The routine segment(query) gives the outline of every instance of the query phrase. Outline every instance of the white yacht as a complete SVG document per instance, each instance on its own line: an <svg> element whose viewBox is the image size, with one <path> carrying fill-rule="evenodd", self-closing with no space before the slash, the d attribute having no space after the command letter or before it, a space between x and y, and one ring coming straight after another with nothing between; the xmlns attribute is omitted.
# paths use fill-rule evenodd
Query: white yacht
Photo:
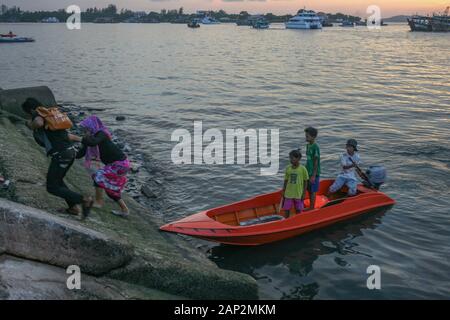
<svg viewBox="0 0 450 320"><path fill-rule="evenodd" d="M299 10L296 16L292 17L289 21L285 23L286 29L322 29L322 26L321 21L319 17L314 10L308 10L302 9L300 10Z"/></svg>
<svg viewBox="0 0 450 320"><path fill-rule="evenodd" d="M203 24L220 24L220 22L214 18L210 16L206 16L202 18L200 22Z"/></svg>

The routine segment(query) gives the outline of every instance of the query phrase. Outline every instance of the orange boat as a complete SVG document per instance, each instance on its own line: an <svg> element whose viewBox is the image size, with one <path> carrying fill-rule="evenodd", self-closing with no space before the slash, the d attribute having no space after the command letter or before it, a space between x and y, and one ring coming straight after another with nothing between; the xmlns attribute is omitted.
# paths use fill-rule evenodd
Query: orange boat
<svg viewBox="0 0 450 320"><path fill-rule="evenodd" d="M164 231L182 234L207 240L233 245L254 246L274 242L293 237L343 221L382 208L389 207L395 204L395 201L383 193L359 184L357 196L334 199L328 199L325 195L329 187L335 180L322 180L320 185L314 210L305 211L297 215L292 211L289 218L285 218L284 214L280 214L281 191L265 194L224 206L200 212L175 222L164 225L160 229ZM309 207L309 196L306 194L305 207Z"/></svg>

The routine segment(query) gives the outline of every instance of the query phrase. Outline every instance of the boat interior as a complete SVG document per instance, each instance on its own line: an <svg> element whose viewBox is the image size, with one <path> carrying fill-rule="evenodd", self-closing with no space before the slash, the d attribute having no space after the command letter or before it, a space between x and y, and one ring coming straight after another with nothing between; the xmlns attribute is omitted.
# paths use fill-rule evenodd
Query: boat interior
<svg viewBox="0 0 450 320"><path fill-rule="evenodd" d="M285 219L285 213L282 209L280 213L281 196L280 192L270 194L259 196L231 205L211 210L207 213L208 216L221 223L233 226L245 226ZM334 194L332 199L330 199L325 195L329 187L333 181L329 180L321 181L319 190L316 196L315 208L317 209L336 202L346 197L346 191L344 188L341 192ZM307 192L304 203L306 209L310 206L309 195ZM290 217L294 216L296 213L294 208L291 208Z"/></svg>

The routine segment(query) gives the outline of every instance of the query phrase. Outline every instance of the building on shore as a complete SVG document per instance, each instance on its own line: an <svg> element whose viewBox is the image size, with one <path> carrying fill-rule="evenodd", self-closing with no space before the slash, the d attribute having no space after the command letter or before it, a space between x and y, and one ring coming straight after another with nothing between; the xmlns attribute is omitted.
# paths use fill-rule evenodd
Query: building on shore
<svg viewBox="0 0 450 320"><path fill-rule="evenodd" d="M47 17L43 19L40 21L43 23L60 23L60 20L58 18L54 17Z"/></svg>

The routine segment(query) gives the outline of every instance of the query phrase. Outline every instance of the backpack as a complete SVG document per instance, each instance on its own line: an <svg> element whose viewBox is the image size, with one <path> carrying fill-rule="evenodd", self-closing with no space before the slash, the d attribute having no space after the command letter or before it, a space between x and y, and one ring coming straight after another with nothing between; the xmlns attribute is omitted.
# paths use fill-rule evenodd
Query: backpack
<svg viewBox="0 0 450 320"><path fill-rule="evenodd" d="M69 117L64 113L60 111L57 107L47 108L43 107L39 107L35 110L44 120L45 124L44 126L46 130L55 131L68 129L72 128L73 124Z"/></svg>

